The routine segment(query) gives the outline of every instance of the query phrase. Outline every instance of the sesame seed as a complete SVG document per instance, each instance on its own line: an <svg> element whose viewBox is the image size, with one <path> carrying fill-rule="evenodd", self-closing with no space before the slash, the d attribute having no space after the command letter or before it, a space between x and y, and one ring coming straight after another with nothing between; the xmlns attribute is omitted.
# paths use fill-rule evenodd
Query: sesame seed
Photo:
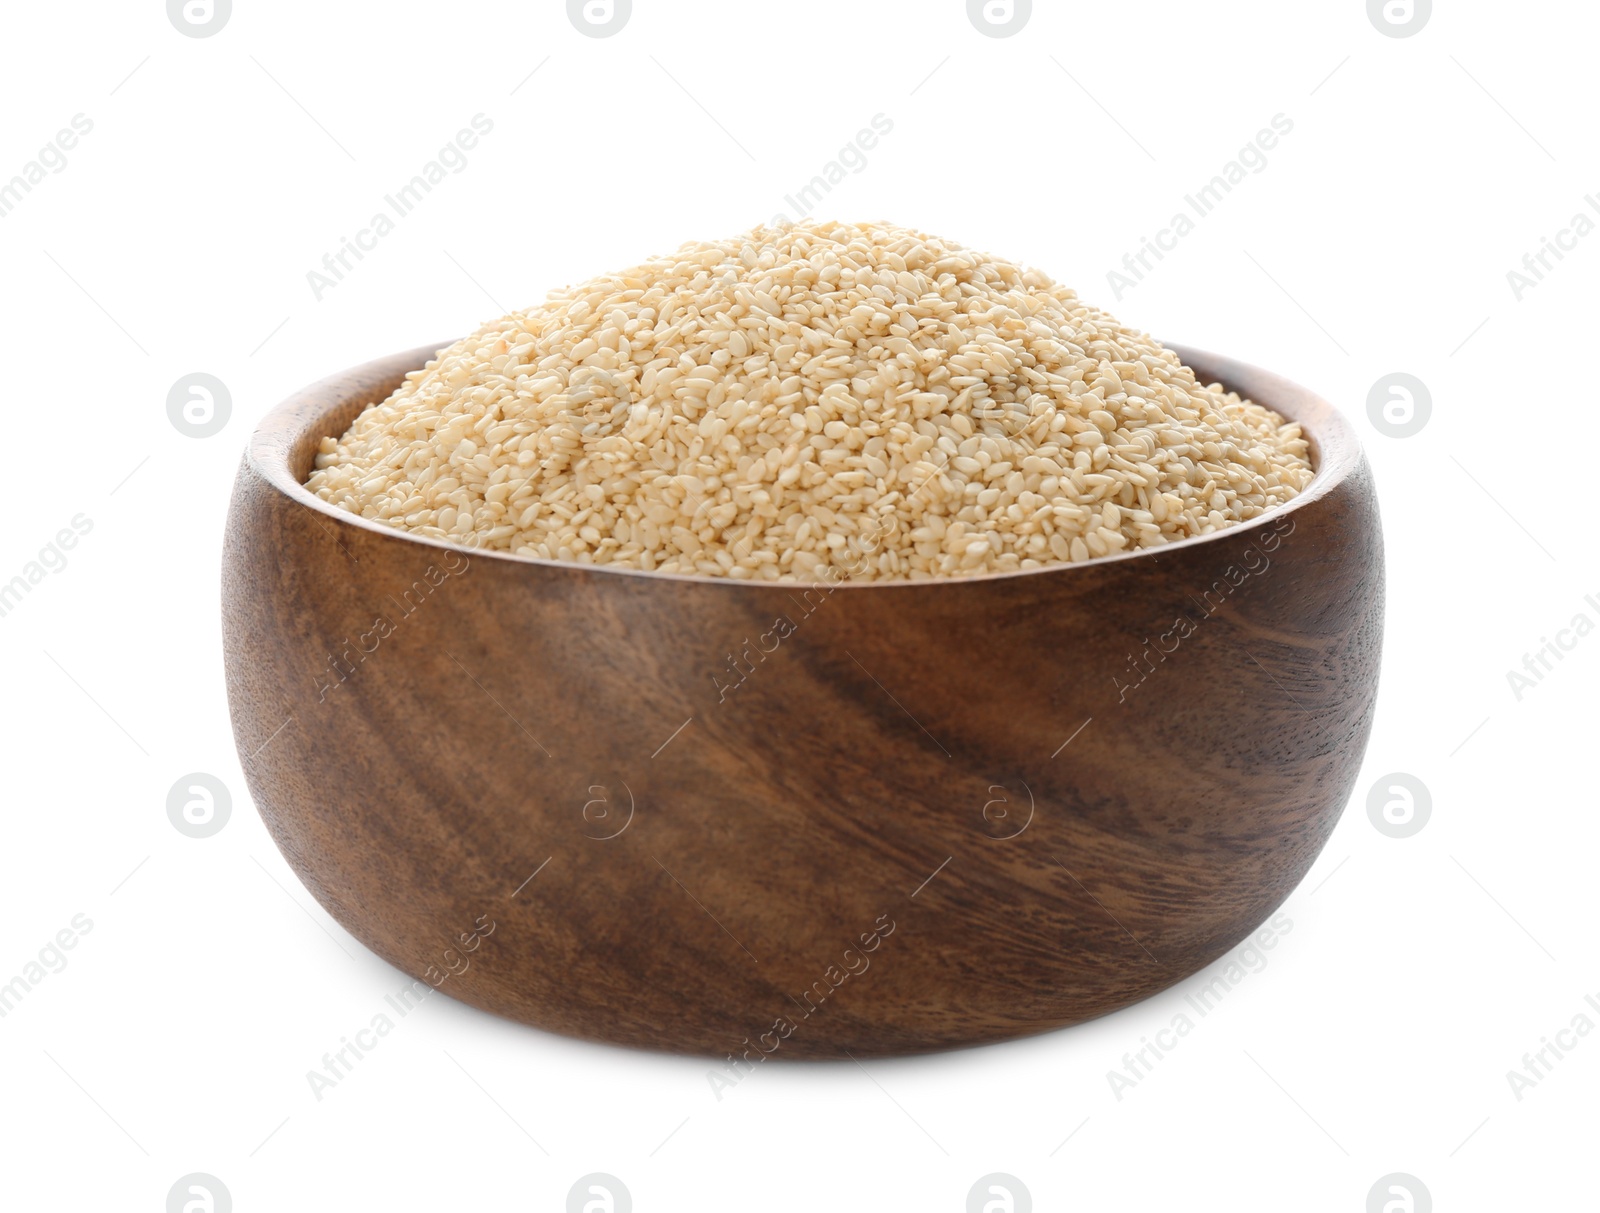
<svg viewBox="0 0 1600 1213"><path fill-rule="evenodd" d="M330 504L427 537L531 557L701 576L780 581L908 579L993 573L1090 560L1235 526L1285 502L1307 487L1314 474L1300 427L1216 384L1202 384L1174 353L1034 270L893 224L805 223L757 229L727 241L684 244L677 252L552 293L544 303L487 323L410 375L388 399L368 406L341 438L323 437L307 486Z"/></svg>

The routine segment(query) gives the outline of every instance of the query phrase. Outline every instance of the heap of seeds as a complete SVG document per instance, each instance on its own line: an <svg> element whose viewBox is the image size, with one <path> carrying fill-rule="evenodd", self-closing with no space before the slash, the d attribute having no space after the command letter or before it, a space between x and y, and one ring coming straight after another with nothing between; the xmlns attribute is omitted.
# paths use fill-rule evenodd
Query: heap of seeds
<svg viewBox="0 0 1600 1213"><path fill-rule="evenodd" d="M1215 385L1201 385L1175 354L1036 272L903 227L825 222L762 229L723 242L686 244L676 253L554 293L544 304L483 325L359 415L343 438L324 438L308 487L327 501L374 520L424 536L533 557L676 573L766 580L908 579L1008 572L1088 559L1222 530L1293 498L1313 477L1300 427Z"/></svg>

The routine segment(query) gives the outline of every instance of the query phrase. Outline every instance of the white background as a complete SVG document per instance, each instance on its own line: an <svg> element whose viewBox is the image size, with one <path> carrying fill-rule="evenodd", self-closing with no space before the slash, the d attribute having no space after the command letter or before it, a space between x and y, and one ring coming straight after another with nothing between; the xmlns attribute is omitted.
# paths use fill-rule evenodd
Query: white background
<svg viewBox="0 0 1600 1213"><path fill-rule="evenodd" d="M94 527L0 624L4 668L5 842L0 854L0 982L19 974L77 913L94 926L0 1023L0 1203L11 1209L160 1210L180 1174L210 1172L248 1210L562 1209L574 1179L595 1170L621 1177L639 1209L963 1209L974 1179L1001 1170L1024 1181L1037 1209L1361 1210L1380 1175L1414 1174L1439 1210L1592 1209L1600 1032L1517 1100L1505 1075L1600 995L1594 921L1596 635L1518 701L1506 674L1581 611L1600 624L1595 501L1597 233L1518 301L1505 275L1600 192L1591 60L1600 18L1584 3L1443 2L1415 37L1381 36L1360 1L1044 3L1015 37L981 36L959 0L637 1L627 27L605 40L580 35L557 0L361 3L241 0L216 36L181 37L158 1L6 5L0 83L0 182L82 112L94 128L0 223L7 492L0 581L16 575L79 513ZM1356 795L1321 859L1284 908L1294 927L1255 972L1136 1088L1116 1099L1105 1075L1178 1012L1199 978L1109 1018L1027 1041L914 1060L770 1066L717 1101L704 1062L557 1039L435 996L319 1102L304 1077L407 981L342 932L294 879L250 805L229 730L218 633L219 556L228 494L245 436L273 404L309 380L386 353L457 335L560 284L767 220L879 112L894 128L817 210L822 217L891 219L1035 265L1161 338L1228 352L1316 388L1355 419L1377 473L1389 553L1387 637L1377 722ZM469 160L319 303L305 277L478 112L495 124ZM1192 235L1118 302L1105 276L1279 112L1295 129ZM212 839L185 838L166 820L167 789L193 771L215 774L234 794L232 820ZM1391 771L1413 774L1432 792L1432 818L1413 838L1387 838L1367 819L1366 791ZM233 416L218 436L194 440L168 423L168 387L197 370L230 386ZM1368 388L1398 370L1431 388L1433 416L1414 438L1387 437L1367 417Z"/></svg>

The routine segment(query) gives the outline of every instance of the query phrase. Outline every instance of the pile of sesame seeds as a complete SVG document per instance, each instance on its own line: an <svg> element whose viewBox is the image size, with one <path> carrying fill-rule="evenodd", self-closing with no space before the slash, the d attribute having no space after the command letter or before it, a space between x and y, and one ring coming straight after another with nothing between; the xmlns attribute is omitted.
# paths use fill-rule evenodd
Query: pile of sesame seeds
<svg viewBox="0 0 1600 1213"><path fill-rule="evenodd" d="M543 304L485 324L360 414L342 438L324 438L307 486L325 500L364 517L423 536L549 560L752 580L918 579L1012 572L1146 548L1240 524L1294 497L1314 475L1299 426L1216 385L1201 385L1175 354L1036 272L905 227L824 222L758 229L726 241L686 244L675 253L553 293Z"/></svg>

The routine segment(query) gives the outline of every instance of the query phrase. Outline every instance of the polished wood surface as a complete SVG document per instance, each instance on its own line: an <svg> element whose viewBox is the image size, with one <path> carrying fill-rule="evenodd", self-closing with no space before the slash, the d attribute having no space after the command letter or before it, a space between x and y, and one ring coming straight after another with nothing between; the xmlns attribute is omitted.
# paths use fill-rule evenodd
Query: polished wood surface
<svg viewBox="0 0 1600 1213"><path fill-rule="evenodd" d="M364 365L298 392L262 422L240 466L227 531L222 588L226 665L234 734L252 795L274 839L307 888L347 930L395 966L470 1004L556 1032L637 1046L739 1058L863 1057L991 1042L1072 1024L1123 1007L1198 971L1253 933L1311 867L1350 794L1371 724L1382 637L1383 549L1371 475L1349 423L1318 397L1270 373L1180 348L1191 367L1300 421L1313 439L1318 479L1289 506L1234 530L1116 559L980 579L913 584L758 585L539 562L423 541L328 507L302 488L317 445L433 355L433 346Z"/></svg>

